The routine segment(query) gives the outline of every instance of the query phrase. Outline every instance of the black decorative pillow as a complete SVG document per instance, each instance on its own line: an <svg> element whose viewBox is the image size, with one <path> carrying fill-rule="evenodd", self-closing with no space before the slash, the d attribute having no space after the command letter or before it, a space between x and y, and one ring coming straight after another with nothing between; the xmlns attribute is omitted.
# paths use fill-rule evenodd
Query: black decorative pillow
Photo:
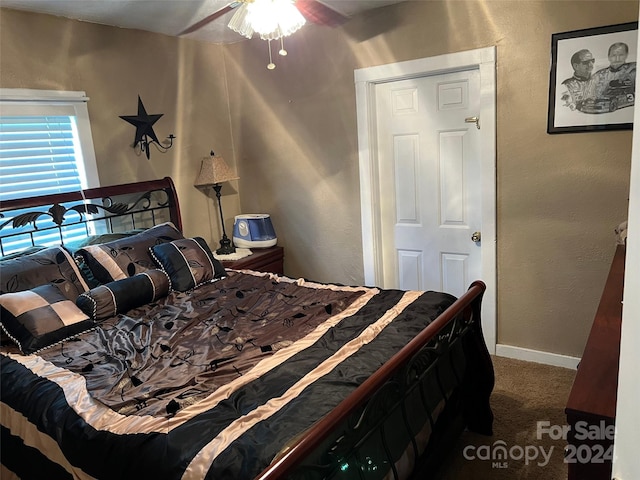
<svg viewBox="0 0 640 480"><path fill-rule="evenodd" d="M78 250L76 254L81 255L97 281L103 284L133 276L156 267L149 251L150 247L183 238L181 233L171 222L166 222L129 237L98 245L89 245Z"/></svg>
<svg viewBox="0 0 640 480"><path fill-rule="evenodd" d="M79 241L68 243L64 246L72 253L82 275L89 287L89 288L93 288L101 284L95 277L87 264L86 264L82 255L75 253L81 248L92 245L97 245L118 240L132 236L142 232L147 229L135 229L130 231L101 234L95 235L91 235Z"/></svg>
<svg viewBox="0 0 640 480"><path fill-rule="evenodd" d="M203 284L226 275L226 271L220 262L214 256L204 239L197 237L177 240L164 244L151 247L151 251L155 259L169 277L171 281L171 289L184 292Z"/></svg>
<svg viewBox="0 0 640 480"><path fill-rule="evenodd" d="M96 326L93 321L60 291L56 285L47 284L28 290L0 295L0 320L3 331L20 349L25 354L31 354L73 337Z"/></svg>
<svg viewBox="0 0 640 480"><path fill-rule="evenodd" d="M56 285L66 298L75 301L76 297L89 289L70 253L63 247L51 247L28 255L0 262L0 294L29 290L42 285L51 284Z"/></svg>
<svg viewBox="0 0 640 480"><path fill-rule="evenodd" d="M76 300L76 305L87 315L95 321L103 320L128 311L154 301L168 294L169 290L169 279L164 271L157 269L153 269L127 278L102 285L80 295Z"/></svg>

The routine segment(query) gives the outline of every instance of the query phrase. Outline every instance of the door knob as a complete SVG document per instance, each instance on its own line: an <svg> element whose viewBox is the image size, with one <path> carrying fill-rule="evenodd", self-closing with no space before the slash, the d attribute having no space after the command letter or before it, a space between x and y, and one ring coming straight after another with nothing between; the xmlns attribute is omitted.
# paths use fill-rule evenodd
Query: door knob
<svg viewBox="0 0 640 480"><path fill-rule="evenodd" d="M475 231L471 236L471 240L476 243L480 242L481 240L481 232L479 231Z"/></svg>

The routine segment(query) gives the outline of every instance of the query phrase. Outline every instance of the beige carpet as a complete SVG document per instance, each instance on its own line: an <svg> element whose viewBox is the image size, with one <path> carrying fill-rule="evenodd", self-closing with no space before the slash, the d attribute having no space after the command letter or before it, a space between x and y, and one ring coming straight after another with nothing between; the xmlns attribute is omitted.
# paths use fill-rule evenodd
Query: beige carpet
<svg viewBox="0 0 640 480"><path fill-rule="evenodd" d="M574 370L492 356L496 380L491 402L494 415L494 435L490 437L464 432L454 450L437 477L440 480L508 480L524 479L565 480L567 476L567 467L564 462L563 450L566 444L563 439L552 440L549 435L542 433L538 436L538 422L548 422L548 425L561 427L567 424L564 410L575 374ZM501 453L500 446L506 447L507 454L505 459L492 458Z"/></svg>

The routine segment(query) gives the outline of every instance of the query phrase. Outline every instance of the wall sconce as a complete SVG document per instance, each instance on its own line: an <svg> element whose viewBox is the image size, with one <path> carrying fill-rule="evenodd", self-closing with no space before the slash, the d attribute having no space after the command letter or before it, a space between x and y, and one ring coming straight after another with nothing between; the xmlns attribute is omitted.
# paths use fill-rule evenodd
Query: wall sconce
<svg viewBox="0 0 640 480"><path fill-rule="evenodd" d="M146 110L139 95L138 97L138 114L135 116L121 116L119 117L136 127L136 131L133 145L133 149L140 148L140 151L146 155L147 159L150 159L150 146L153 145L162 153L166 153L173 145L173 141L176 137L171 133L164 142L160 143L152 127L164 114L147 114Z"/></svg>
<svg viewBox="0 0 640 480"><path fill-rule="evenodd" d="M220 248L215 251L219 255L227 255L235 252L235 248L231 240L227 237L224 222L224 218L221 203L221 191L222 183L239 179L239 178L230 168L222 157L215 156L212 150L210 156L203 158L199 175L194 183L195 187L205 187L212 186L216 194L223 235L220 241Z"/></svg>

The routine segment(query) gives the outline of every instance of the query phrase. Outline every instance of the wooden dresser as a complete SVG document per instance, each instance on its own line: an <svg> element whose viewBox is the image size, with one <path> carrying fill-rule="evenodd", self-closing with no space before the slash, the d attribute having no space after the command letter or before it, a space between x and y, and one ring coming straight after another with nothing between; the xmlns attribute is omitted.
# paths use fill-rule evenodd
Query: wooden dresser
<svg viewBox="0 0 640 480"><path fill-rule="evenodd" d="M607 480L611 479L613 441L612 437L615 420L620 346L625 250L625 246L618 246L616 250L607 280L586 345L568 400L565 411L570 429L567 439L568 444L565 454L568 465L568 480L583 480L598 479Z"/></svg>
<svg viewBox="0 0 640 480"><path fill-rule="evenodd" d="M283 260L284 262L284 251L283 247L277 246L266 248L257 248L251 249L253 254L238 260L224 260L221 262L225 268L229 268L239 270L244 269L248 269L256 271L274 273L284 275Z"/></svg>

